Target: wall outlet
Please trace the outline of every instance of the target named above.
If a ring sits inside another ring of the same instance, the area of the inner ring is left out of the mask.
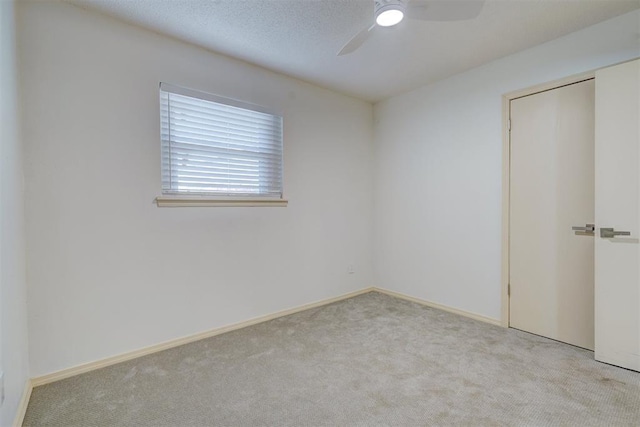
[[[4,372],[0,372],[0,406],[2,406],[4,402],[5,398],[4,379]]]
[[[347,268],[347,273],[349,274],[353,274],[355,273],[354,266],[353,264],[349,264]]]

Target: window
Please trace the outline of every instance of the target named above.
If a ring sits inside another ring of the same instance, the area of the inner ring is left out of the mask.
[[[282,117],[271,113],[260,107],[229,99],[161,83],[160,88],[162,154],[162,194],[171,196],[205,196],[209,198],[230,200],[247,199],[282,199],[282,168],[283,146]]]

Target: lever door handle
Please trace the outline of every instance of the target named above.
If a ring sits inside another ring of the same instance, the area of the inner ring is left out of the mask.
[[[575,231],[575,235],[579,235],[594,236],[595,226],[594,224],[586,224],[584,227],[580,226],[572,226],[572,230]]]
[[[600,228],[600,237],[603,238],[613,238],[617,236],[630,236],[632,232],[626,231],[615,231],[614,228]]]

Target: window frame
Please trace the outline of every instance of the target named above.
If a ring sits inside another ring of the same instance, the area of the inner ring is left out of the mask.
[[[281,176],[280,197],[275,197],[271,195],[257,195],[244,194],[234,195],[226,193],[205,192],[201,193],[191,193],[165,190],[163,179],[164,172],[163,168],[164,144],[162,132],[162,117],[160,116],[160,141],[161,195],[156,197],[155,201],[158,207],[235,207],[248,206],[281,207],[287,206],[288,202],[284,197],[284,151],[280,160],[280,172]],[[220,104],[279,117],[283,122],[283,115],[280,111],[238,100],[162,82],[160,81],[158,94],[161,115],[164,107],[162,103],[161,92],[165,92]],[[284,150],[284,136],[281,142],[283,152]]]

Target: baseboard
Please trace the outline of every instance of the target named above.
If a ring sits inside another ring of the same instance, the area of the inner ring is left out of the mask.
[[[24,402],[21,402],[22,416],[23,418],[32,388],[57,381],[140,357],[225,333],[261,323],[281,317],[343,300],[374,291],[427,306],[467,317],[494,325],[501,325],[500,320],[491,318],[474,313],[425,300],[382,288],[370,287],[336,297],[311,303],[233,324],[161,343],[140,349],[92,362],[87,363],[34,378],[29,381],[28,392],[25,390]]]
[[[32,381],[29,378],[26,382],[24,390],[17,410],[16,416],[14,420],[13,427],[21,427],[23,423],[27,408],[29,402],[33,387]]]
[[[373,291],[379,292],[385,294],[398,298],[406,300],[430,307],[456,314],[494,325],[502,326],[501,320],[488,317],[478,314],[444,305],[418,298],[382,288],[373,287]]]
[[[31,387],[35,387],[50,383],[74,376],[147,355],[232,331],[254,325],[302,311],[322,306],[370,292],[375,288],[366,288],[361,290],[335,297],[311,303],[233,324],[161,343],[140,349],[62,370],[41,376],[32,378],[30,382]]]

